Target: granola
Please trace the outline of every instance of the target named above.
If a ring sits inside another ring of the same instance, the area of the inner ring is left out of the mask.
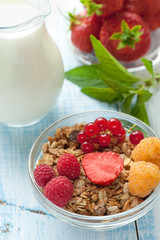
[[[72,197],[67,204],[64,209],[71,212],[84,215],[100,216],[105,215],[109,215],[119,213],[130,209],[136,206],[141,203],[143,199],[133,196],[129,193],[128,186],[128,178],[130,167],[132,166],[133,162],[131,158],[131,153],[134,147],[127,138],[123,141],[119,142],[116,137],[111,137],[111,143],[107,147],[103,148],[97,146],[96,151],[112,151],[120,154],[120,155],[124,161],[124,168],[120,174],[114,182],[107,186],[99,186],[92,183],[87,177],[82,167],[81,167],[80,174],[79,178],[72,181],[74,188],[74,192]],[[85,124],[81,123],[71,127],[65,126],[56,130],[55,136],[48,137],[48,142],[44,143],[42,147],[43,157],[38,161],[37,165],[42,164],[46,164],[52,167],[58,176],[57,167],[57,161],[60,156],[65,153],[69,153],[75,156],[81,165],[81,160],[82,160],[85,154],[81,149],[79,144],[76,140],[76,136],[78,132],[84,129]]]

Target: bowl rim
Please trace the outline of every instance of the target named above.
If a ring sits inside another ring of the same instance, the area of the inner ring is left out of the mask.
[[[30,180],[33,186],[35,191],[39,194],[40,200],[44,202],[46,204],[44,204],[47,208],[62,214],[70,218],[75,218],[80,220],[101,221],[106,221],[108,220],[107,224],[113,224],[115,218],[116,222],[120,219],[126,217],[133,217],[133,215],[139,214],[139,210],[143,209],[149,204],[154,201],[158,199],[157,197],[160,192],[160,183],[157,187],[150,195],[150,196],[141,203],[133,208],[120,213],[110,215],[98,216],[90,216],[74,213],[71,212],[59,207],[46,198],[40,190],[36,182],[35,183],[34,175],[32,171],[32,156],[36,147],[38,146],[41,141],[50,131],[56,124],[60,122],[69,118],[83,114],[90,113],[98,113],[96,112],[105,113],[116,114],[125,118],[124,120],[128,120],[132,122],[136,122],[143,126],[143,127],[148,129],[152,134],[152,136],[157,137],[156,133],[151,129],[151,127],[146,124],[142,121],[128,114],[120,112],[113,110],[105,110],[101,109],[103,110],[93,110],[83,111],[71,114],[59,119],[55,121],[42,131],[42,132],[37,138],[33,144],[30,151],[28,159],[28,171]],[[112,218],[112,221],[108,221],[111,220]]]

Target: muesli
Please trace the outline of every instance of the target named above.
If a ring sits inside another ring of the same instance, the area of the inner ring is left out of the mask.
[[[145,152],[142,159],[137,159],[138,154],[142,151],[140,144],[146,146],[143,134],[139,130],[133,131],[129,135],[123,127],[121,123],[118,119],[111,119],[107,120],[101,117],[90,123],[75,124],[74,126],[65,126],[57,129],[54,136],[48,137],[48,142],[44,143],[42,147],[43,157],[39,159],[34,172],[35,180],[40,187],[44,195],[52,202],[68,211],[79,214],[86,215],[98,216],[116,214],[130,209],[136,206],[145,200],[154,190],[160,182],[160,170],[156,163],[160,163],[160,140],[157,138],[147,138],[147,141],[152,141],[154,157],[150,156],[150,160],[145,161]],[[142,184],[142,177],[144,181]],[[157,151],[157,157],[155,155]]]

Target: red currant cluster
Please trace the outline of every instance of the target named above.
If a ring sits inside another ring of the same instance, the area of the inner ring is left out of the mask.
[[[111,136],[116,137],[117,137],[119,142],[123,141],[124,140],[126,136],[126,132],[122,125],[121,121],[115,118],[112,118],[108,120],[103,117],[99,117],[93,122],[91,122],[85,125],[84,130],[78,133],[77,135],[77,139],[81,146],[82,151],[86,154],[87,153],[93,152],[95,148],[94,144],[98,144],[99,146],[106,147],[111,143]],[[132,132],[129,137],[131,143],[135,145],[137,144],[144,138],[143,133],[137,130]],[[110,132],[111,134],[108,133]]]

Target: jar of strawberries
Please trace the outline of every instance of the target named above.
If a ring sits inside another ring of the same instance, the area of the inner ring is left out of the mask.
[[[84,7],[82,11],[75,14],[69,14],[71,23],[70,28],[70,36],[71,42],[74,48],[74,52],[79,59],[86,63],[94,63],[98,62],[94,53],[90,38],[91,35],[95,36],[101,43],[116,59],[120,61],[128,68],[140,67],[142,63],[141,64],[140,58],[144,56],[150,60],[157,61],[160,39],[160,0],[110,0],[79,0]]]

